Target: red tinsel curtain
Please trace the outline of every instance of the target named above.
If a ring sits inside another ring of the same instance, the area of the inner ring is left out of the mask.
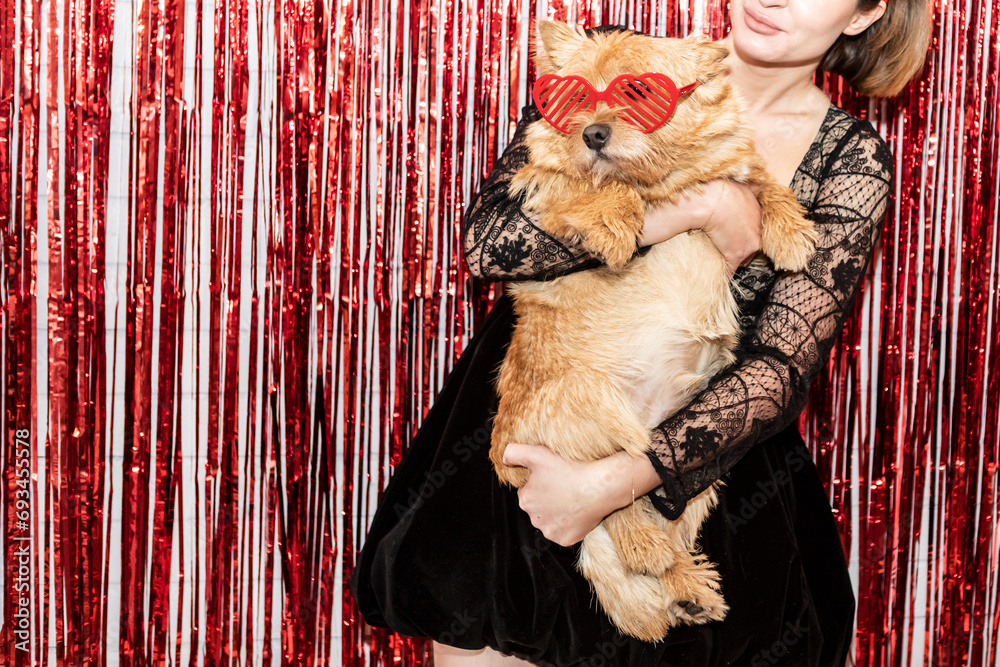
[[[460,231],[463,209],[510,136],[529,83],[528,28],[531,16],[550,16],[587,26],[614,22],[659,35],[723,34],[727,10],[722,0],[592,0],[536,2],[469,0],[282,0],[0,0],[0,229],[2,277],[2,575],[0,665],[425,664],[426,645],[364,627],[345,583],[381,491],[446,375],[496,296],[496,287],[471,282],[463,265]],[[1000,378],[1000,226],[998,222],[998,83],[1000,3],[935,0],[934,42],[925,75],[895,100],[875,102],[855,96],[834,79],[825,82],[836,102],[872,122],[890,143],[897,160],[896,194],[878,261],[802,422],[838,516],[858,592],[857,665],[998,665],[1000,538],[997,528]]]

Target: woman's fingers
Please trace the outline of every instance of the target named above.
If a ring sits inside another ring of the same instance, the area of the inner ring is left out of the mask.
[[[704,230],[725,259],[732,273],[750,261],[760,249],[761,227],[760,209],[755,193],[758,188],[754,185],[738,183],[727,179],[719,179],[703,184],[701,193],[690,193],[682,197],[675,203],[663,203],[649,209],[645,214],[643,234],[639,245],[646,246],[665,241],[680,233],[695,229]]]
[[[548,449],[539,445],[534,445],[515,443],[509,443],[504,451],[503,460],[504,464],[510,466],[518,466],[528,468],[530,472],[540,455],[544,457],[544,453],[550,453]]]
[[[632,485],[635,479],[631,461],[623,454],[592,462],[567,461],[544,446],[512,443],[505,449],[504,464],[527,467],[530,473],[527,483],[517,491],[519,506],[548,540],[564,546],[575,544],[600,523],[603,517],[622,506],[630,496]]]
[[[761,221],[761,212],[752,186],[730,181],[722,181],[723,185],[719,201],[704,230],[725,259],[729,268],[733,273],[741,266],[749,262],[759,252],[762,232]]]

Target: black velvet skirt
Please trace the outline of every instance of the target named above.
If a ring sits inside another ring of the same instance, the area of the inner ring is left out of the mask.
[[[491,419],[499,402],[492,383],[511,337],[514,320],[511,299],[500,298],[457,363],[384,493],[350,582],[361,611],[369,624],[467,649],[490,647],[541,665],[658,665],[681,666],[748,665],[843,666],[851,643],[855,601],[847,564],[831,510],[812,458],[794,427],[753,447],[725,478],[719,505],[702,527],[701,546],[721,574],[723,594],[731,610],[724,621],[672,629],[664,641],[648,644],[619,634],[598,605],[587,583],[574,567],[578,546],[564,548],[546,540],[519,508],[516,490],[500,486],[488,458]]]

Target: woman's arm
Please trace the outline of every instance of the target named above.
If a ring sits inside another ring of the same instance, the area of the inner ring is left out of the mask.
[[[491,170],[478,193],[472,201],[464,220],[464,255],[471,274],[477,278],[489,281],[544,280],[583,269],[597,266],[602,262],[581,245],[552,235],[543,230],[537,218],[522,209],[523,199],[509,197],[508,188],[511,179],[529,160],[529,150],[523,139],[527,126],[541,117],[533,104],[524,108],[513,138]]]
[[[731,469],[753,444],[782,430],[796,419],[806,401],[810,385],[824,366],[863,279],[878,239],[891,190],[892,158],[880,137],[866,124],[857,124],[842,140],[823,174],[816,175],[819,189],[811,216],[819,233],[816,254],[805,272],[778,276],[758,318],[756,328],[746,336],[736,364],[715,379],[693,402],[652,431],[653,445],[648,457],[664,483],[669,498],[658,507],[667,518],[679,517],[687,502]]]

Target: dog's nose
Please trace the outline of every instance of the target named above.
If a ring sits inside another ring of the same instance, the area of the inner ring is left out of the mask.
[[[605,124],[595,124],[587,126],[583,131],[583,140],[587,147],[592,150],[601,150],[607,143],[611,134],[611,127]]]

